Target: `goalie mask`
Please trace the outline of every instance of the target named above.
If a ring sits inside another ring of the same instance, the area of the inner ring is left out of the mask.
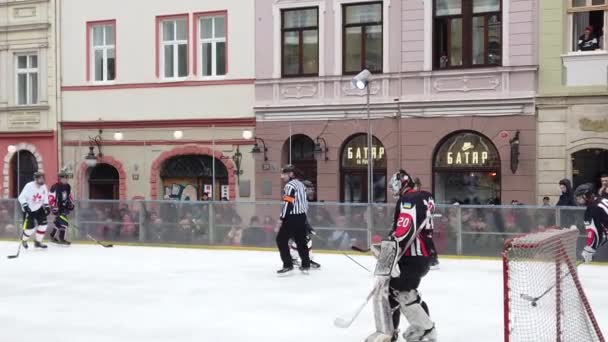
[[[391,188],[394,197],[399,197],[403,188],[409,187],[409,188],[413,187],[412,180],[410,176],[405,170],[400,170],[394,174],[391,178],[390,183]]]

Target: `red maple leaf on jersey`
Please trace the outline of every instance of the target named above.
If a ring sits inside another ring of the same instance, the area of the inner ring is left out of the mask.
[[[34,203],[42,201],[42,196],[38,193],[34,195],[33,198],[33,202],[36,202]]]

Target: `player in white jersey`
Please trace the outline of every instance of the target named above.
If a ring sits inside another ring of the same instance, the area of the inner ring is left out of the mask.
[[[34,181],[27,183],[19,195],[18,200],[24,213],[24,220],[22,238],[22,244],[24,248],[28,248],[27,242],[36,229],[35,244],[35,248],[47,248],[43,241],[47,228],[47,217],[50,213],[49,199],[49,193],[45,183],[44,172],[34,172]]]

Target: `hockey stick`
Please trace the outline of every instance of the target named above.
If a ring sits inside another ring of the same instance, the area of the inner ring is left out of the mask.
[[[105,248],[111,248],[115,246],[112,244],[105,244],[91,236],[87,231],[86,233],[86,237],[91,240]],[[77,226],[76,225],[72,225],[75,229],[81,232],[85,232]]]
[[[7,258],[10,259],[15,259],[19,257],[22,246],[22,242],[20,240],[17,252],[15,255],[8,255]]]
[[[362,253],[368,253],[372,250],[369,248],[365,249],[354,245],[350,248],[354,251]]]
[[[6,257],[9,259],[15,259],[19,257],[23,242],[23,237],[25,233],[25,229],[27,225],[27,216],[24,221],[22,229],[22,233],[19,239],[19,244],[17,252],[15,255],[10,255]]]
[[[335,318],[334,323],[336,327],[345,329],[350,327],[362,311],[378,289],[378,281],[372,290],[368,295],[365,300],[357,309],[352,315],[351,319],[347,319],[340,317]]]
[[[530,301],[532,306],[535,307],[537,306],[537,302],[541,299],[557,286],[557,282],[556,282],[540,295],[536,297],[533,297],[529,295],[525,294],[520,294],[520,297],[525,300]],[[576,267],[580,266],[580,265],[585,262],[581,261],[576,263]],[[571,275],[571,274],[570,270],[562,279]]]
[[[357,261],[345,252],[339,252],[343,255],[349,259],[363,269],[369,273],[371,273],[370,269],[369,269]],[[316,232],[312,231],[311,234],[312,235],[321,241],[328,243],[327,239],[325,239],[317,235]]]

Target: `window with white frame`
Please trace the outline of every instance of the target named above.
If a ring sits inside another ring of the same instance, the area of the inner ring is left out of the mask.
[[[591,51],[605,49],[604,25],[605,25],[608,8],[608,0],[568,0],[568,13],[570,25],[571,43],[570,51]]]
[[[103,24],[101,25],[96,25],[91,28],[92,39],[93,43],[91,48],[92,50],[91,57],[92,55],[93,73],[92,78],[97,82],[111,81],[115,80],[115,69],[116,65],[115,46],[115,29],[114,24]]]
[[[215,15],[213,16],[203,16],[199,18],[199,42],[198,46],[199,52],[199,68],[203,77],[222,76],[226,74],[226,68],[227,64],[226,55],[226,15]]]
[[[161,56],[162,74],[164,78],[182,78],[187,76],[188,72],[188,37],[187,18],[161,20],[161,50],[162,48]]]
[[[35,54],[29,54],[25,55],[16,55],[16,85],[17,105],[33,105],[38,103],[38,56]]]

